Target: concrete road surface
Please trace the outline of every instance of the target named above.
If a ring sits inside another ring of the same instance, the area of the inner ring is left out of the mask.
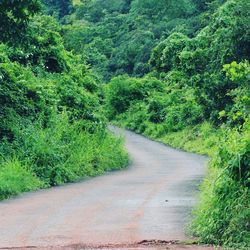
[[[125,131],[126,147],[130,154],[132,162],[129,168],[118,172],[113,172],[103,176],[64,186],[26,194],[14,199],[0,203],[0,249],[12,248],[29,249],[85,249],[197,249],[204,248],[193,246],[169,245],[169,242],[189,239],[185,234],[185,228],[189,220],[191,208],[196,204],[197,186],[204,175],[207,158],[198,155],[182,152],[152,141],[128,131]]]

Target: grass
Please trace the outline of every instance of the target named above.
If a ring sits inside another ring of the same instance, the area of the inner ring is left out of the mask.
[[[21,164],[21,162],[17,159],[11,159],[13,160],[8,160],[0,164],[0,200],[3,199],[9,198],[14,195],[17,195],[23,192],[27,192],[32,190],[36,190],[43,187],[44,185],[42,181],[40,181],[28,167]]]
[[[249,223],[250,219],[250,207],[249,203],[250,197],[250,189],[238,182],[234,181],[223,173],[223,169],[214,168],[210,165],[208,174],[202,185],[201,190],[199,203],[193,212],[193,221],[188,230],[190,234],[199,237],[201,243],[212,244],[225,247],[225,249],[249,249],[250,243]]]
[[[45,129],[39,123],[27,125],[26,127],[18,130],[17,135],[18,139],[11,143],[6,142],[0,145],[0,155],[3,155],[0,159],[0,199],[5,199],[22,193],[40,188],[60,185],[64,183],[75,182],[87,177],[91,177],[103,174],[108,171],[121,169],[128,165],[128,155],[125,150],[123,144],[123,139],[115,137],[106,129],[96,127],[95,131],[89,132],[88,130],[82,129],[81,124],[73,124],[68,121],[68,117],[64,115],[60,115],[55,117]]]
[[[250,144],[250,125],[247,121],[241,130],[236,129],[228,130],[215,153],[211,159],[209,167],[209,171],[203,184],[201,190],[200,202],[194,212],[195,216],[191,229],[192,233],[200,237],[203,242],[223,245],[229,249],[250,249],[250,195],[249,182]]]
[[[206,122],[192,127],[191,126],[177,132],[171,132],[159,138],[159,142],[160,141],[173,147],[183,149],[186,151],[200,154],[212,156],[213,154],[218,148],[221,138],[223,138],[224,133],[222,129],[216,129],[211,125]]]
[[[199,124],[195,126],[189,126],[179,131],[175,132],[166,132],[161,124],[154,124],[146,121],[143,125],[143,130],[137,126],[131,126],[130,121],[119,120],[113,123],[119,126],[130,129],[137,133],[142,134],[147,137],[178,149],[182,149],[188,152],[199,153],[197,154],[212,156],[217,150],[221,140],[225,137],[225,131],[221,128],[217,128],[213,127],[210,123],[206,122]]]

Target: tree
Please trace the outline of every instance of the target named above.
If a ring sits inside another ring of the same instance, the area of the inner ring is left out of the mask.
[[[0,21],[1,19],[0,28],[0,41],[7,42],[11,42],[21,39],[21,37],[23,33],[27,26],[28,22],[32,16],[38,12],[39,12],[41,6],[40,5],[40,1],[38,0],[29,0],[31,1],[23,0],[10,1],[8,0],[2,0],[0,3]]]
[[[72,9],[72,0],[43,0],[43,1],[47,8],[47,12],[48,14],[57,16],[60,19],[64,17],[66,15],[70,14]]]

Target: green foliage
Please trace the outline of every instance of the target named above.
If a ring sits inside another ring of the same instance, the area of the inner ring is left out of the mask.
[[[43,2],[46,8],[45,9],[46,14],[55,16],[56,17],[60,19],[67,15],[69,15],[72,11],[73,5],[72,0],[43,0]]]
[[[203,191],[200,205],[196,211],[196,216],[192,230],[207,243],[225,244],[234,248],[237,249],[243,248],[248,249],[250,242],[249,226],[250,214],[250,206],[249,202],[250,198],[249,185],[249,180],[250,145],[249,141],[250,135],[249,121],[244,126],[243,130],[240,134],[236,129],[228,134],[226,141],[221,146],[217,154],[213,159],[210,165],[210,174],[203,186]]]
[[[194,6],[192,2],[193,1],[185,0],[174,1],[172,0],[160,0],[156,2],[152,0],[133,0],[132,3],[131,7],[131,11],[137,14],[138,14],[150,17],[148,18],[158,19],[162,17],[160,16],[166,16],[170,18],[182,18],[188,16],[194,12]]]
[[[137,101],[144,100],[150,95],[151,91],[161,91],[164,89],[164,85],[158,80],[154,78],[146,78],[142,79],[134,78],[130,78],[126,76],[121,76],[113,79],[112,80],[109,85],[107,85],[106,91],[106,95],[107,109],[109,113],[109,117],[115,118],[116,115],[125,112],[130,106],[132,102],[134,103]]]
[[[102,128],[96,129],[94,133],[83,130],[81,122],[73,124],[69,122],[66,112],[62,114],[52,116],[45,129],[40,122],[26,124],[26,127],[15,126],[16,134],[16,139],[11,143],[5,142],[2,146],[5,148],[0,151],[4,152],[4,156],[12,159],[16,157],[26,165],[28,166],[33,175],[48,186],[53,186],[68,182],[76,181],[85,177],[98,175],[111,170],[123,168],[128,163],[128,159],[122,145],[122,140],[116,138]]]
[[[101,21],[107,16],[113,13],[118,13],[116,14],[124,13],[128,12],[130,8],[131,0],[116,0],[115,2],[111,0],[104,0],[106,1],[98,0],[84,0],[81,5],[77,6],[78,7],[76,11],[77,20],[78,19],[80,19],[84,17],[87,21],[95,23]]]
[[[81,4],[76,6],[76,11],[67,20],[66,32],[64,34],[66,47],[70,49],[74,49],[75,53],[81,53],[85,55],[89,64],[94,67],[97,71],[105,80],[109,80],[115,75],[127,74],[135,76],[142,76],[150,71],[148,62],[152,48],[156,46],[160,39],[167,36],[175,31],[180,31],[187,35],[194,35],[204,24],[199,21],[201,14],[192,0],[180,0],[176,1],[168,0],[160,0],[156,1],[152,0],[123,0],[109,1],[94,0],[92,1],[85,1]]]
[[[228,122],[231,126],[241,125],[249,118],[250,114],[250,66],[248,61],[243,61],[245,62],[238,63],[234,61],[230,64],[226,64],[223,69],[226,73],[226,75],[230,80],[237,88],[233,89],[229,94],[233,99],[234,103],[231,107],[224,110],[219,113],[222,120],[223,119],[227,118]]]
[[[156,124],[161,123],[165,132],[177,131],[182,129],[186,126],[195,124],[202,121],[202,109],[197,103],[194,92],[190,87],[182,87],[178,85],[174,86],[167,86],[162,82],[154,78],[147,77],[145,78],[130,78],[126,76],[113,78],[106,88],[106,108],[110,117],[114,120],[124,121],[127,127],[143,133],[151,123]]]
[[[72,55],[64,49],[61,38],[59,34],[59,26],[53,18],[44,16],[39,16],[34,18],[29,27],[27,35],[27,44],[22,46],[8,47],[2,46],[1,58],[2,62],[0,69],[3,82],[1,86],[2,104],[3,110],[0,115],[3,115],[4,110],[10,109],[20,116],[29,116],[35,118],[37,113],[43,112],[47,115],[53,109],[61,111],[66,108],[72,120],[84,119],[98,122],[105,121],[101,115],[96,114],[99,107],[99,102],[97,94],[98,86],[98,79],[88,68],[81,57]],[[13,63],[15,61],[19,63]]]
[[[30,0],[32,1],[20,0],[16,1],[2,0],[0,3],[0,18],[1,22],[0,29],[0,41],[9,42],[16,42],[22,40],[22,36],[27,26],[27,22],[30,20],[33,15],[37,13],[40,9],[40,4],[39,0]]]
[[[67,70],[69,67],[70,55],[64,48],[62,39],[59,33],[61,29],[59,25],[54,18],[47,16],[35,16],[29,24],[27,31],[24,35],[26,39],[24,44],[20,45],[10,48],[9,56],[12,61],[16,61],[24,65],[29,65],[33,66],[33,70],[38,72],[42,69],[52,73],[60,73]]]
[[[161,43],[153,50],[151,60],[151,65],[157,67],[155,68],[160,69],[165,71],[169,71],[172,69],[177,69],[180,64],[180,54],[182,51],[187,45],[189,41],[189,38],[181,33],[173,33],[165,40]]]
[[[8,198],[19,193],[79,180],[85,177],[98,175],[108,171],[125,167],[128,163],[128,157],[123,148],[123,141],[113,136],[107,129],[106,119],[103,114],[100,99],[101,94],[98,77],[90,70],[81,56],[74,55],[65,49],[61,35],[61,27],[53,17],[45,16],[36,16],[28,23],[23,36],[27,39],[22,43],[0,44],[0,120],[0,199]]]
[[[164,134],[158,139],[159,141],[174,147],[177,148],[183,149],[189,152],[198,153],[204,155],[209,155],[211,158],[217,150],[221,140],[224,136],[224,131],[221,127],[220,129],[214,127],[207,122],[194,126],[190,126],[186,127],[182,130],[175,132]]]
[[[27,166],[23,165],[22,165],[20,161],[14,158],[12,160],[2,161],[0,161],[0,200],[8,198],[14,195],[17,195],[22,192],[26,192],[28,191],[35,190],[44,186],[43,182],[38,179]]]
[[[69,67],[69,69],[60,74],[56,73],[52,74],[45,72],[36,77],[30,68],[25,67],[17,63],[12,63],[8,57],[8,48],[3,46],[2,58],[4,62],[0,64],[0,70],[1,84],[0,88],[1,104],[0,118],[4,121],[0,126],[0,138],[6,137],[12,140],[14,136],[13,127],[12,123],[19,121],[25,124],[25,120],[34,120],[43,114],[45,123],[52,111],[56,110],[60,112],[66,109],[70,117],[71,121],[76,121],[80,119],[85,119],[87,126],[88,120],[92,125],[106,122],[104,118],[98,111],[100,104],[96,92],[98,88],[96,78],[77,57],[72,58],[68,56],[67,58],[74,61]],[[31,65],[40,72],[45,68],[40,64]],[[61,52],[66,53],[65,51],[59,50]]]
[[[12,140],[14,136],[14,132],[12,130],[13,126],[12,125],[14,121],[18,121],[15,119],[22,116],[22,120],[27,119],[32,120],[36,118],[38,112],[47,112],[45,104],[45,101],[38,91],[38,89],[36,85],[37,81],[31,71],[15,63],[9,62],[0,63],[0,75],[1,79],[0,92],[0,103],[1,107],[0,114],[0,119],[4,122],[1,122],[0,129],[0,140],[4,137]]]
[[[199,104],[203,106],[205,117],[211,120],[217,124],[221,122],[219,119],[219,112],[223,110],[227,110],[231,109],[234,103],[234,99],[230,93],[242,85],[242,81],[233,81],[225,77],[225,74],[222,69],[224,64],[228,64],[235,60],[240,61],[245,59],[249,59],[249,53],[248,48],[250,37],[248,33],[243,31],[249,21],[249,16],[245,11],[250,8],[249,1],[234,1],[228,0],[215,12],[209,24],[194,37],[190,39],[183,34],[179,33],[173,33],[163,41],[153,50],[150,61],[152,68],[157,71],[159,75],[166,74],[177,70],[188,76],[186,84],[196,89]]]
[[[246,81],[248,80],[247,77],[249,78],[250,70],[250,66],[248,62],[249,61],[242,62],[238,64],[238,63],[234,61],[230,64],[228,64],[224,65],[223,69],[226,73],[227,77],[229,77],[231,81]]]

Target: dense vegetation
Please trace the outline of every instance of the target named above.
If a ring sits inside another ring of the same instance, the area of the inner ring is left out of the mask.
[[[61,20],[64,16],[68,15],[72,12],[73,8],[73,5],[71,0],[43,0],[44,8],[45,13],[52,15],[57,18]]]
[[[197,31],[206,24],[208,17],[202,18],[205,7],[199,3],[204,1],[180,0],[159,0],[155,1],[149,0],[114,0],[95,0],[91,1],[83,1],[83,4],[79,5],[73,15],[66,19],[67,24],[64,28],[65,47],[82,54],[86,57],[87,61],[105,80],[109,80],[112,76],[126,73],[135,76],[141,76],[150,71],[149,62],[151,51],[161,39],[168,37],[174,31],[179,31],[190,36],[194,36]]]
[[[74,55],[65,49],[62,38],[60,34],[61,26],[54,18],[37,13],[42,7],[40,3],[35,1],[0,1],[0,14],[3,25],[0,40],[0,140],[0,199],[7,198],[18,193],[43,187],[47,187],[78,180],[84,177],[97,175],[109,170],[116,169],[126,166],[127,162],[127,154],[123,151],[122,141],[116,138],[107,131],[106,126],[107,122],[101,111],[99,92],[100,86],[98,79],[88,67],[82,57]]]
[[[106,130],[107,118],[118,125],[126,127],[159,141],[190,151],[209,155],[211,159],[207,177],[203,184],[200,202],[194,213],[194,220],[190,229],[193,235],[198,236],[202,242],[223,245],[237,249],[250,247],[250,46],[250,2],[246,0],[98,0],[69,1],[44,0],[41,6],[37,0],[32,0],[28,5],[26,1],[20,1],[13,12],[13,1],[2,1],[0,5],[0,17],[5,26],[1,26],[0,44],[0,120],[0,199],[21,192],[77,180],[85,176],[90,176],[127,165],[127,157],[122,148],[122,142],[111,135]],[[52,16],[36,14],[42,7],[43,12]]]
[[[200,205],[196,210],[193,224],[191,230],[193,234],[200,237],[203,242],[230,246],[237,249],[250,247],[250,229],[249,225],[250,217],[250,123],[249,119],[250,111],[250,35],[249,31],[250,15],[250,3],[246,0],[239,1],[229,0],[227,1],[211,1],[207,4],[199,2],[200,9],[195,11],[198,15],[185,19],[185,29],[175,18],[169,17],[174,23],[175,27],[167,33],[161,33],[161,38],[153,48],[148,62],[149,72],[141,78],[135,78],[135,72],[122,70],[130,75],[115,76],[105,88],[105,102],[107,115],[114,122],[157,140],[191,151],[211,155],[211,161],[208,176],[203,185]],[[133,1],[141,4],[141,8],[137,6],[137,15],[146,6],[151,15],[161,1]],[[152,26],[160,24],[144,16],[145,23],[152,22]],[[137,47],[132,58],[136,58],[140,51]],[[194,5],[198,8],[197,2],[193,1],[191,5],[186,1],[189,7]],[[128,49],[122,49],[118,46],[122,53],[129,53]],[[112,57],[116,58],[119,53],[113,52]],[[132,36],[128,43],[135,44]],[[162,12],[156,11],[157,15],[163,12],[165,8],[161,7]],[[188,26],[191,21],[197,25]],[[146,24],[144,29],[149,31]],[[115,40],[121,38],[114,36]],[[156,20],[161,20],[158,15]],[[144,43],[140,43],[144,49]],[[186,17],[182,12],[181,16]],[[164,15],[168,16],[167,11]]]

